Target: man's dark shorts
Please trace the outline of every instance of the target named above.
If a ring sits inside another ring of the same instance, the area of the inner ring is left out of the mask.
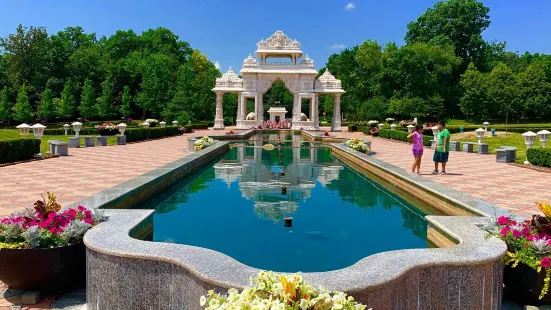
[[[441,152],[435,151],[433,158],[433,161],[436,162],[442,163],[446,163],[448,162],[449,152]]]

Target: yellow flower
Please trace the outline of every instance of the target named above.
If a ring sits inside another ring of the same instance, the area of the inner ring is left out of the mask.
[[[209,303],[209,307],[212,309],[217,309],[220,305],[220,303],[218,299],[214,298],[212,299],[211,299]]]

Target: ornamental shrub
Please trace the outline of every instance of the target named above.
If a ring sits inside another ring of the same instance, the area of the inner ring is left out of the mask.
[[[531,148],[527,150],[527,160],[533,165],[544,167],[551,167],[551,149],[533,148]]]
[[[0,164],[13,162],[30,159],[36,154],[40,153],[40,140],[34,139],[20,138],[22,139],[16,139],[10,140],[0,141]]]
[[[379,136],[383,138],[391,139],[405,142],[409,142],[407,138],[408,134],[410,133],[398,130],[394,130],[382,129],[379,132]],[[431,133],[431,136],[423,135],[423,145],[426,146],[431,146],[431,141],[433,137]]]

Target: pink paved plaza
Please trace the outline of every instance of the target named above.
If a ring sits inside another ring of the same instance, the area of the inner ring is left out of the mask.
[[[116,146],[70,149],[70,156],[0,167],[0,217],[31,207],[41,194],[50,191],[55,193],[62,205],[68,205],[187,155],[185,149],[187,145],[186,137],[179,136],[159,140]],[[548,187],[551,182],[551,173],[537,171],[495,162],[495,155],[482,155],[459,152],[451,152],[446,176],[429,174],[433,171],[432,150],[426,149],[421,169],[422,176],[506,209],[525,216],[539,212],[534,203],[538,201],[551,201],[551,192]],[[375,153],[374,157],[402,168],[409,170],[412,160],[409,144],[377,138],[373,138],[372,148]],[[342,132],[334,135],[342,137],[368,137],[361,133]],[[206,131],[198,131],[192,135],[206,135]]]

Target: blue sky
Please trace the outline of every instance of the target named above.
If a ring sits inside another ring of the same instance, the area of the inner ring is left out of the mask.
[[[105,0],[83,1],[49,0],[32,0],[18,1],[0,0],[0,35],[4,36],[13,32],[18,24],[45,26],[49,33],[57,32],[67,26],[81,25],[87,32],[95,32],[98,36],[111,34],[120,29],[133,29],[138,33],[146,29],[162,26],[170,29],[194,47],[199,49],[213,61],[218,61],[223,72],[231,65],[236,72],[241,66],[243,59],[255,50],[257,41],[270,35],[279,29],[301,42],[303,51],[314,60],[317,68],[323,67],[329,55],[344,47],[357,45],[366,39],[373,39],[383,43],[391,41],[402,43],[408,21],[414,20],[436,1],[429,0],[284,0],[274,1],[230,0],[161,0],[153,1]],[[484,34],[485,39],[507,41],[509,50],[551,53],[551,1],[543,0],[489,0],[483,2],[489,7],[492,24]]]

